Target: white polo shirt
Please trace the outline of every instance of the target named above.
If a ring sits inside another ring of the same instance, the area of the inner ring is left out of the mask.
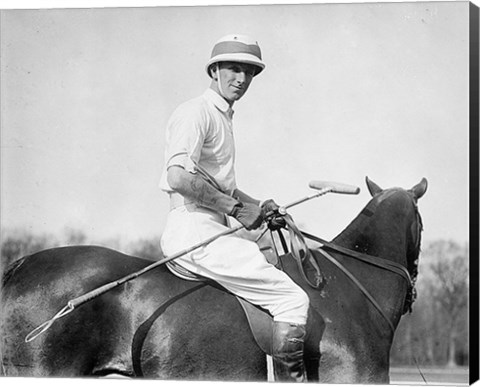
[[[186,171],[195,173],[197,168],[201,168],[216,180],[225,193],[231,194],[236,187],[234,167],[235,151],[232,121],[233,111],[225,100],[218,94],[209,88],[200,96],[182,104],[174,111],[167,125],[166,136],[165,163],[159,187],[166,192],[173,192],[167,181],[167,172],[168,168],[175,165],[182,166]]]

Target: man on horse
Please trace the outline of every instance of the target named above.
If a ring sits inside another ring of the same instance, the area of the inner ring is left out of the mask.
[[[262,202],[249,196],[237,187],[234,170],[235,151],[232,120],[234,103],[244,95],[253,79],[265,68],[258,43],[247,36],[241,35],[229,35],[216,42],[205,70],[211,79],[210,87],[200,96],[180,105],[173,113],[167,125],[166,138],[165,165],[160,187],[169,194],[171,208],[161,242],[164,254],[170,255],[222,232],[229,228],[229,217],[233,217],[248,230],[258,229],[266,219],[268,214],[278,214],[278,205],[271,199]],[[269,311],[274,321],[272,344],[275,379],[279,381],[305,381],[305,370],[303,355],[309,300],[307,294],[286,274],[268,263],[256,243],[233,234],[220,238],[200,249],[176,259],[175,263],[192,272],[215,281],[234,294]],[[271,216],[269,226],[274,227]]]

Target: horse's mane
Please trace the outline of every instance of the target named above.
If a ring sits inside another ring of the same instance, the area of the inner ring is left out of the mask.
[[[414,201],[417,220],[415,223],[416,227],[412,232],[411,238],[414,240],[409,245],[407,252],[407,269],[411,276],[413,284],[415,284],[418,274],[418,270],[419,258],[421,250],[421,237],[423,229],[423,224],[422,219],[417,206],[416,202]]]

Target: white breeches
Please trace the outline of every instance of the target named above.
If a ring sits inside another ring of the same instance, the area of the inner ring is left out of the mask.
[[[296,324],[306,324],[309,304],[308,295],[283,272],[276,268],[266,260],[256,243],[232,234],[218,239],[208,245],[176,259],[175,262],[189,271],[214,280],[233,293],[269,311],[276,321],[281,321]],[[193,245],[203,241],[228,229],[223,215],[191,203],[174,208],[169,213],[165,230],[162,236],[161,245],[164,255],[170,256]]]

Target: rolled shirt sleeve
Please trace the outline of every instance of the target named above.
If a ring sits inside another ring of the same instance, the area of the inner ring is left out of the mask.
[[[189,109],[181,105],[173,114],[167,125],[166,147],[165,158],[165,169],[167,170],[172,166],[177,165],[182,167],[189,172],[195,173],[195,164],[200,161],[201,152],[207,133],[208,123],[204,114],[198,109]]]

